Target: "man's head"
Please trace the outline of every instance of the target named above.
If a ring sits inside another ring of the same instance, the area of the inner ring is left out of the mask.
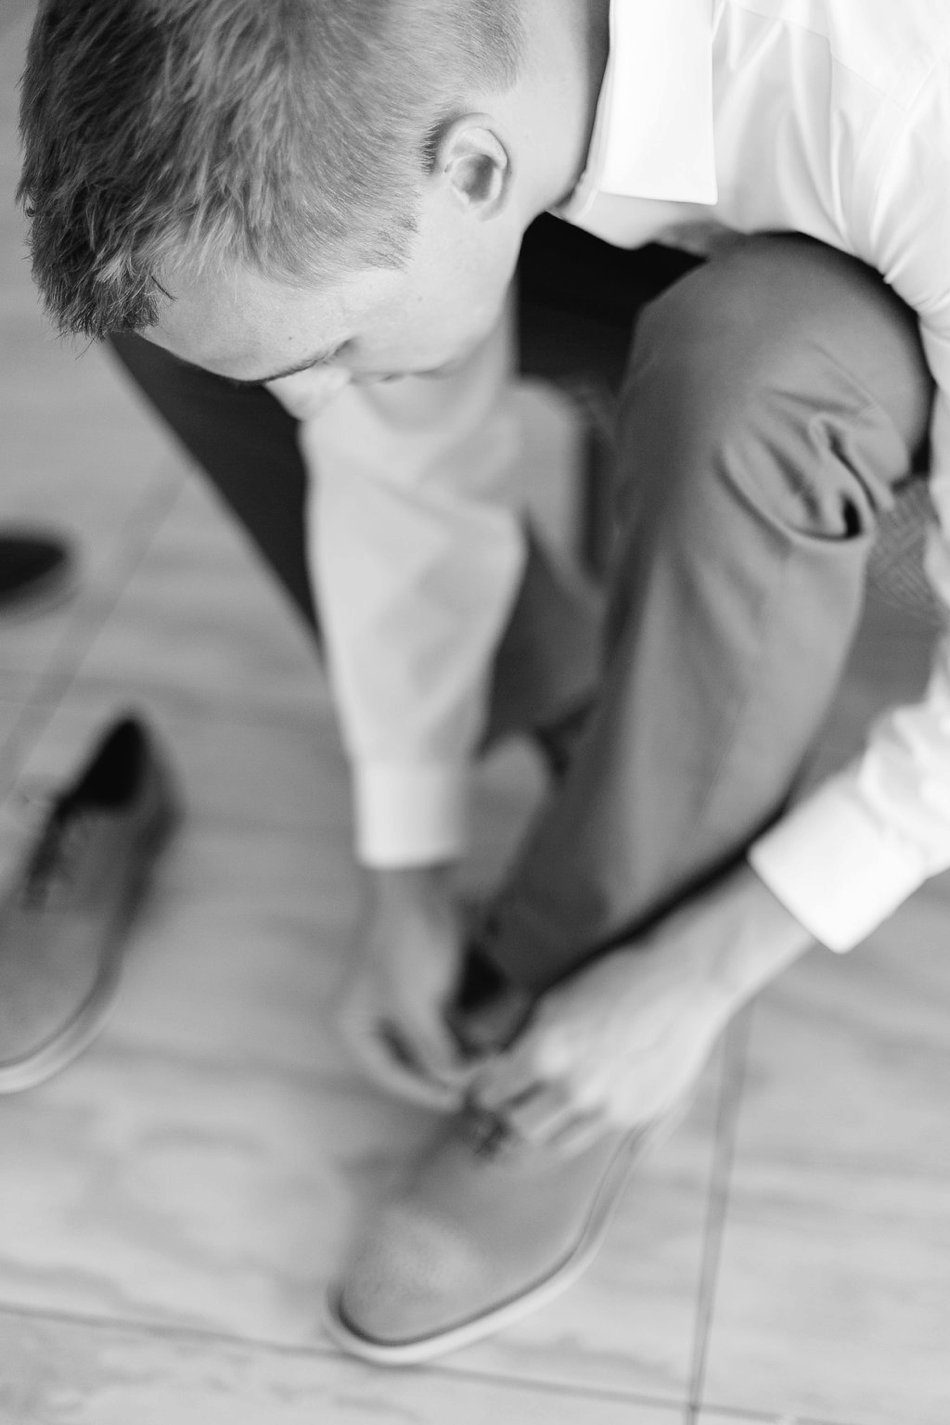
[[[34,276],[60,328],[97,337],[116,330],[144,330],[182,356],[230,376],[260,379],[301,363],[306,356],[364,340],[361,370],[372,376],[441,365],[485,331],[513,265],[523,228],[544,202],[523,178],[543,153],[546,134],[525,129],[516,99],[524,84],[524,11],[585,13],[573,0],[359,0],[41,0],[24,77],[21,121],[25,158],[20,193],[30,217]],[[430,340],[408,340],[414,313],[433,330]],[[366,350],[365,327],[390,336]]]

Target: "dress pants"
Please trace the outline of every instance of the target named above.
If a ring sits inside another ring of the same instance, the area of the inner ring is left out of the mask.
[[[607,632],[592,712],[565,779],[551,790],[485,920],[480,946],[506,979],[539,993],[588,959],[636,934],[738,859],[790,799],[837,685],[860,614],[868,555],[878,526],[925,444],[933,391],[912,313],[862,264],[804,237],[769,235],[746,240],[677,279],[638,315],[622,394],[616,473],[619,534],[610,569]],[[190,368],[133,335],[113,340],[119,358],[217,486],[316,632],[317,626],[304,559],[303,512],[305,478],[292,419],[266,391],[240,389]],[[547,649],[556,638],[590,647],[589,610],[578,611],[534,545],[522,589],[498,652],[490,722],[500,728],[543,722],[568,695]]]
[[[678,281],[644,309],[637,323],[623,391],[618,456],[622,537],[612,567],[607,649],[597,702],[563,783],[541,811],[488,917],[483,948],[514,982],[539,993],[595,955],[632,939],[736,862],[790,801],[834,696],[861,612],[869,553],[902,485],[920,478],[934,393],[914,315],[870,268],[815,241],[795,235],[764,235],[745,240]]]

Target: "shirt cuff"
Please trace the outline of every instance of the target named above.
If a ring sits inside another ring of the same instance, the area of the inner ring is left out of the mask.
[[[820,943],[837,952],[846,952],[864,939],[928,878],[920,850],[874,816],[861,799],[855,776],[846,772],[824,784],[752,845],[748,858],[755,872],[794,916]]]
[[[433,864],[458,859],[468,848],[469,765],[462,763],[370,763],[360,763],[353,768],[353,791],[357,858],[363,864],[384,869]]]

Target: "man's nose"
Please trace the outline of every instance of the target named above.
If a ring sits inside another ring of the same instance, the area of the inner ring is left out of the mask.
[[[332,399],[350,383],[351,377],[350,372],[341,367],[322,366],[313,368],[267,383],[267,388],[285,407],[292,415],[301,420],[311,419],[318,415]]]

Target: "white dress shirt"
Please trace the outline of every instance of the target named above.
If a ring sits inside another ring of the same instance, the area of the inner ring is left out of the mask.
[[[333,696],[351,765],[357,855],[364,864],[385,867],[427,864],[458,858],[466,851],[469,769],[483,728],[494,651],[520,583],[525,555],[517,477],[523,437],[513,397],[510,312],[492,335],[456,375],[442,379],[411,378],[393,384],[349,386],[314,419],[300,424],[301,447],[311,476],[307,534],[311,568]]]
[[[919,316],[926,355],[937,384],[932,434],[932,494],[940,523],[930,541],[926,568],[941,606],[950,609],[950,6],[923,0],[612,0],[610,51],[586,173],[560,216],[622,247],[660,241],[707,253],[730,235],[779,230],[805,233],[871,264]],[[523,559],[516,501],[508,492],[519,441],[502,393],[504,335],[500,334],[442,407],[442,390],[424,411],[407,383],[387,389],[386,403],[352,388],[304,431],[304,447],[316,470],[313,527],[316,575],[338,705],[355,773],[358,853],[371,864],[397,864],[456,855],[463,849],[466,771],[481,721],[489,656],[507,616]],[[928,877],[950,866],[950,627],[936,646],[932,677],[922,702],[890,713],[871,730],[865,754],[796,807],[749,851],[755,870],[819,941],[841,951],[856,944]]]

